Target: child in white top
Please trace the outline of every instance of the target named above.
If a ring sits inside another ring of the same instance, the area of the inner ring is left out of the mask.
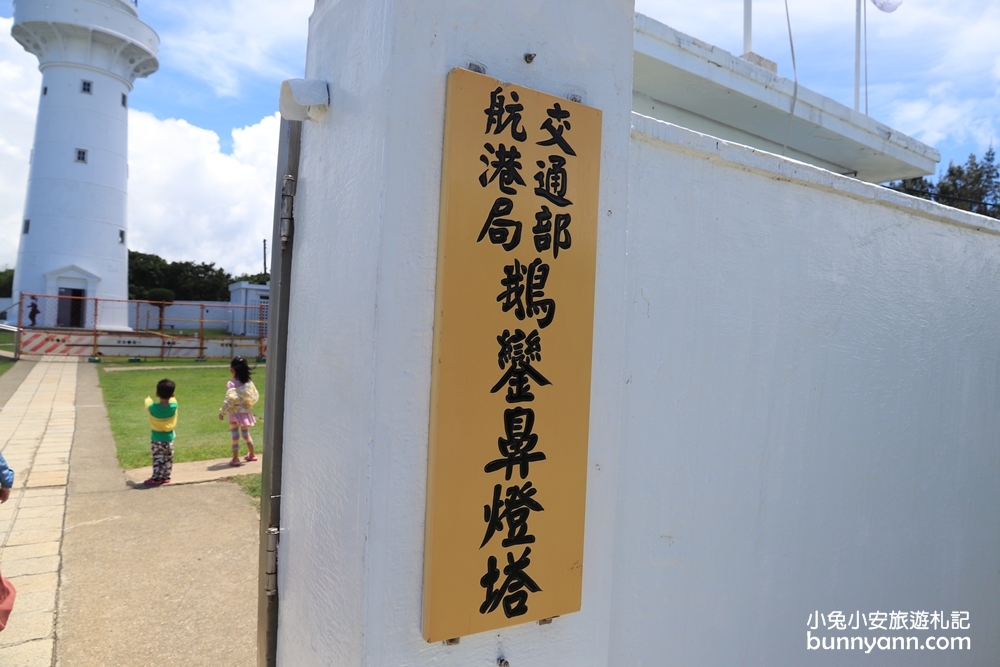
[[[253,442],[248,429],[257,423],[252,411],[253,406],[258,401],[259,395],[251,379],[251,373],[247,360],[238,356],[231,361],[230,369],[233,379],[227,383],[227,389],[225,399],[219,414],[220,421],[228,414],[232,443],[232,458],[230,465],[236,467],[242,465],[239,456],[239,440],[241,433],[249,453],[244,457],[245,461],[256,461]]]

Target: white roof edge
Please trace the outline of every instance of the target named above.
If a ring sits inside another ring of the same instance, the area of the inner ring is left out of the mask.
[[[242,289],[247,289],[264,291],[270,289],[269,284],[263,285],[255,284],[248,281],[239,281],[230,283],[228,287],[230,292]]]
[[[95,274],[82,268],[75,264],[70,264],[65,266],[47,271],[42,274],[45,278],[52,277],[58,277],[66,275],[68,273],[77,273],[91,279],[101,280],[101,276]]]
[[[705,155],[766,176],[835,192],[852,198],[905,210],[942,223],[955,225],[986,233],[1000,235],[1000,221],[990,217],[948,206],[900,192],[878,184],[861,181],[802,162],[754,148],[723,140],[663,121],[633,112],[631,116],[631,133],[648,141],[658,142],[683,153]]]
[[[702,61],[699,73],[706,78],[750,97],[757,98],[777,111],[787,114],[795,94],[795,82],[745,60],[717,47],[680,32],[643,14],[636,13],[634,51],[677,68],[691,71],[692,57]],[[846,136],[860,132],[865,136],[867,145],[899,160],[929,166],[928,173],[933,173],[934,167],[940,160],[940,153],[936,149],[827,97],[806,88],[800,82],[796,99],[795,118],[816,124],[817,113],[822,115],[822,126]]]

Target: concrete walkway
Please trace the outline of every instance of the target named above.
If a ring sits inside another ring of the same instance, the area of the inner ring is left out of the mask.
[[[5,631],[0,634],[0,665],[49,665],[53,654],[55,609],[70,451],[75,423],[74,403],[77,363],[48,363],[34,365],[0,411],[0,449],[15,474],[15,485],[8,502],[0,506],[0,570],[14,585],[17,591],[16,606]]]
[[[0,635],[0,666],[11,667],[167,665],[254,666],[255,646],[258,514],[251,500],[233,484],[221,482],[148,488],[130,485],[119,469],[94,365],[40,361],[33,364],[19,363],[0,378],[0,448],[16,474],[15,490],[0,510],[0,570],[13,582],[19,593],[7,627]]]
[[[262,472],[262,460],[258,456],[256,461],[244,462],[238,468],[230,465],[231,458],[224,458],[211,460],[179,463],[173,463],[170,485],[198,483],[226,478],[236,475],[244,475]],[[139,484],[152,476],[152,465],[147,467],[131,469],[124,471],[128,482],[132,484]]]

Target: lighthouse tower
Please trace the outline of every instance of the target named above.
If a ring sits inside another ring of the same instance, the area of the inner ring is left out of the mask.
[[[12,37],[37,58],[43,77],[14,282],[14,299],[23,293],[67,297],[96,297],[100,299],[128,299],[127,204],[127,129],[128,97],[135,79],[157,71],[158,34],[138,18],[138,0],[14,0]],[[92,300],[41,298],[35,326],[94,327],[108,330],[128,329],[127,304],[101,301],[95,310]]]

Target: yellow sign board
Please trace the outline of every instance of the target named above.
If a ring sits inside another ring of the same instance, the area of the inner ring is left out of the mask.
[[[601,138],[601,110],[457,68],[448,78],[439,238],[425,546],[423,632],[426,641],[438,641],[579,611],[581,602]]]

